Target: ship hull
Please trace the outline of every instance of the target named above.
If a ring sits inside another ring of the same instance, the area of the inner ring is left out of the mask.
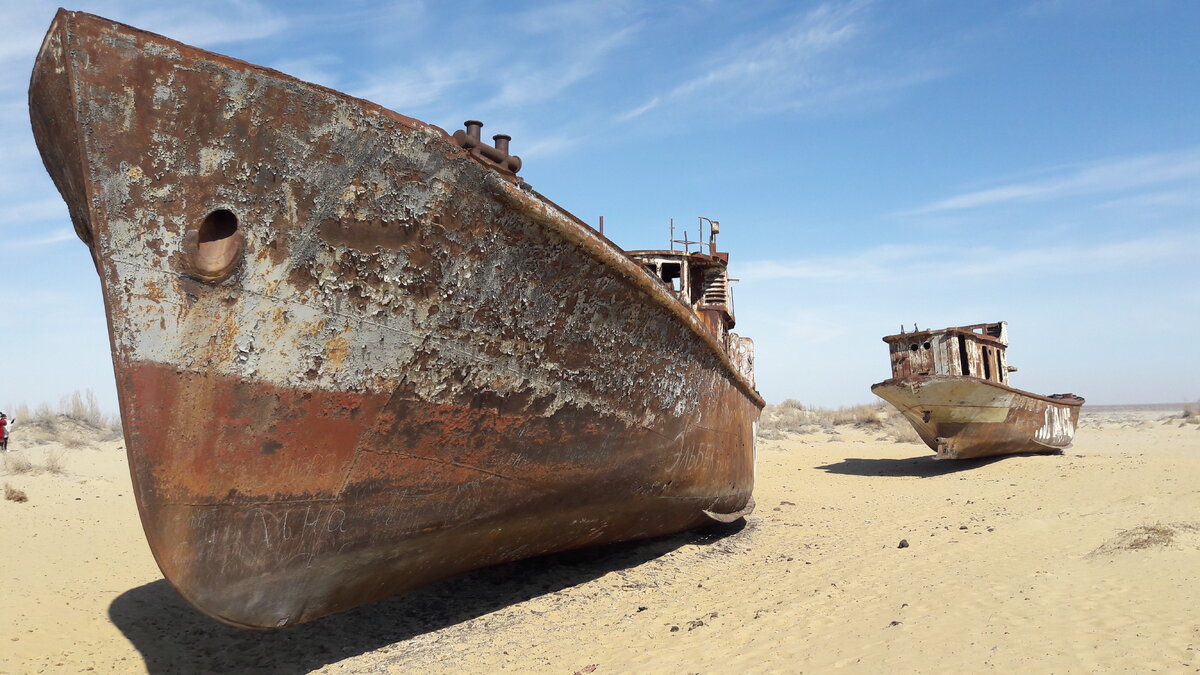
[[[888,380],[871,386],[873,392],[896,407],[912,425],[924,442],[935,452],[938,459],[963,459],[1028,452],[1058,452],[1072,445],[1082,399],[1075,397],[1059,398],[1045,397],[974,377],[934,376],[930,377]]]
[[[327,89],[89,15],[59,12],[39,54],[30,89],[31,118],[41,153],[99,270],[135,495],[148,541],[164,576],[199,610],[234,625],[267,628],[303,622],[489,564],[587,545],[657,536],[736,516],[752,505],[755,424],[763,402],[728,355],[729,346],[616,246],[512,177],[474,160],[440,129]]]

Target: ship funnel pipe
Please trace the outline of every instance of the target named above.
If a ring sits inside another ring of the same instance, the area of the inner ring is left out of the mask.
[[[511,137],[505,134],[498,134],[493,137],[495,148],[481,141],[481,135],[482,121],[468,120],[464,122],[465,130],[458,130],[454,132],[453,139],[456,144],[470,151],[475,155],[487,159],[492,163],[515,174],[520,168],[522,163],[519,157],[509,154],[509,144]]]
[[[455,143],[461,147],[469,150],[481,146],[481,140],[480,131],[483,123],[476,120],[467,120],[464,124],[465,130],[458,130],[454,132],[453,137]]]

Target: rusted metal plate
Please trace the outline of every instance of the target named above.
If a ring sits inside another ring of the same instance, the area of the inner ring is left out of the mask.
[[[1041,396],[1008,386],[1008,373],[1016,370],[1007,363],[1007,323],[1001,322],[903,333],[882,338],[889,344],[893,377],[872,387],[873,392],[898,408],[938,458],[971,458],[1012,453],[1058,451],[1071,445],[1084,399],[1068,394]]]
[[[442,130],[343,94],[89,15],[62,11],[54,20],[35,65],[30,91],[31,117],[39,149],[100,272],[135,494],[148,540],[165,577],[197,608],[232,625],[274,627],[306,621],[480,566],[585,545],[654,536],[695,526],[747,508],[754,483],[754,427],[763,402],[752,386],[752,343],[728,331],[733,322],[707,320],[623,251],[517,179],[515,156],[462,147]]]

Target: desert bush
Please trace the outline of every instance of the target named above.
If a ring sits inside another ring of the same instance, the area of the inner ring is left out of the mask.
[[[46,470],[51,473],[58,474],[64,473],[65,469],[64,457],[66,451],[62,449],[50,449],[45,452],[43,465]]]
[[[25,457],[21,454],[15,454],[7,453],[3,455],[3,465],[5,473],[10,474],[20,474],[27,473],[33,469],[32,463]]]
[[[107,416],[101,412],[97,401],[92,390],[88,389],[82,394],[78,390],[63,398],[60,407],[61,414],[94,427],[99,428],[107,426]]]
[[[62,398],[57,409],[49,404],[41,403],[31,413],[28,406],[22,404],[11,409],[10,418],[15,420],[13,435],[20,440],[23,447],[27,447],[52,443],[60,443],[70,448],[75,448],[120,439],[122,435],[119,415],[112,415],[102,412],[91,389],[81,392],[77,391]]]
[[[46,402],[41,402],[30,417],[26,421],[31,423],[35,423],[51,421],[57,416],[57,412],[52,405]]]
[[[1183,409],[1180,415],[1180,419],[1200,419],[1200,401],[1195,402],[1191,402],[1183,404]]]
[[[63,431],[57,437],[57,441],[67,448],[73,449],[83,447],[88,444],[83,435],[77,431]]]
[[[830,413],[831,423],[836,426],[849,425],[882,426],[884,408],[879,405],[856,405],[858,406],[842,407]]]
[[[924,442],[917,433],[910,422],[898,411],[894,410],[885,417],[881,427],[885,435],[897,443],[902,443],[923,444]]]
[[[6,483],[4,485],[4,494],[6,500],[12,501],[20,503],[28,500],[26,493],[24,491],[14,488],[10,484]]]
[[[786,438],[788,434],[808,434],[822,432],[827,433],[835,431],[836,427],[843,426],[880,430],[897,442],[921,443],[920,439],[911,426],[895,408],[884,403],[847,406],[831,409],[808,406],[792,399],[788,399],[779,404],[768,404],[761,413],[758,432],[760,439],[775,440]]]

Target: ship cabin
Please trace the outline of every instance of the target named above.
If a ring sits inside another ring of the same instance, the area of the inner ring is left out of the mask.
[[[692,309],[712,335],[722,344],[735,324],[735,320],[727,270],[728,254],[720,252],[704,253],[670,250],[643,250],[626,252],[653,277],[668,288],[679,300]]]
[[[889,346],[893,379],[911,379],[928,376],[959,376],[972,377],[1008,385],[1008,373],[1018,370],[1008,365],[1005,352],[1008,344],[1007,322],[995,322],[933,330],[914,330],[884,337]]]

